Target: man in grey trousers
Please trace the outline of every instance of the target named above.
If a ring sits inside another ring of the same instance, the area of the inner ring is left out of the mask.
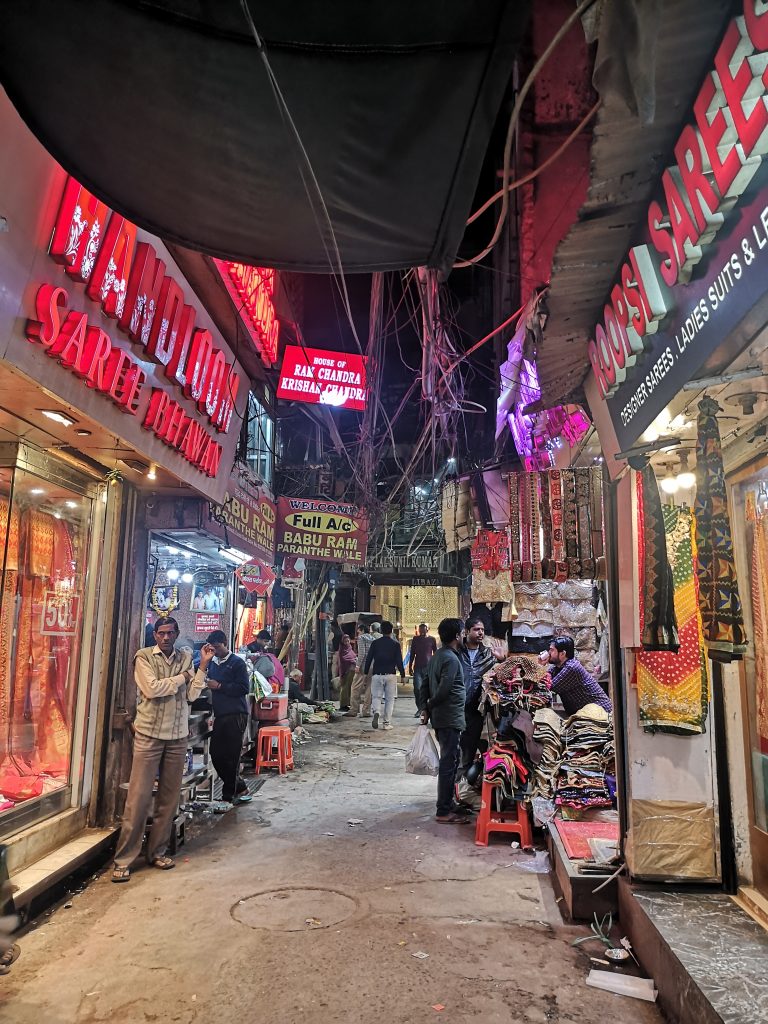
[[[175,867],[175,862],[165,853],[178,805],[185,763],[189,730],[189,704],[199,696],[205,685],[207,669],[215,652],[208,643],[201,650],[200,666],[195,673],[190,652],[175,649],[180,630],[175,619],[163,615],[156,622],[154,628],[155,646],[139,649],[134,658],[134,673],[137,690],[137,704],[132,769],[112,878],[113,882],[127,882],[130,877],[131,865],[139,857],[151,803],[155,778],[159,775],[151,830],[147,841],[146,858],[151,866],[164,870]]]

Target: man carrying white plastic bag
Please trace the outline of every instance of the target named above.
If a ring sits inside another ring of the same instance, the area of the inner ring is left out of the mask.
[[[420,680],[415,697],[423,726],[431,720],[440,748],[438,772],[436,822],[443,824],[468,824],[468,817],[456,812],[454,805],[455,780],[460,760],[460,737],[466,726],[465,713],[466,694],[463,669],[457,653],[463,630],[463,620],[448,617],[439,623],[438,632],[442,646],[429,662],[426,671]]]

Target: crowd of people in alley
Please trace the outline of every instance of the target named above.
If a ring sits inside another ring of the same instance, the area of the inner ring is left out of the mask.
[[[289,697],[309,702],[301,688],[301,672],[293,670],[286,681],[284,666],[273,650],[271,634],[264,629],[240,655],[231,651],[224,631],[214,630],[196,654],[179,641],[179,625],[173,617],[162,614],[152,626],[152,643],[137,651],[133,662],[137,692],[132,769],[112,876],[114,882],[127,882],[140,856],[153,797],[152,822],[144,849],[147,864],[162,871],[176,866],[167,849],[179,801],[188,748],[189,708],[207,688],[214,712],[209,756],[222,784],[222,800],[228,807],[251,801],[247,786],[240,773],[243,738],[249,727],[249,698],[257,678],[264,686],[282,691],[287,683]],[[422,621],[408,645],[405,659],[391,621],[358,624],[355,637],[340,629],[334,639],[331,670],[338,683],[341,714],[369,720],[372,730],[391,731],[399,684],[404,684],[408,665],[419,721],[432,726],[440,748],[436,822],[457,825],[468,821],[467,809],[455,800],[457,773],[468,771],[482,753],[485,716],[480,707],[481,685],[495,665],[509,658],[505,643],[487,637],[481,619],[444,618],[438,626],[439,644]],[[571,638],[555,639],[541,661],[548,662],[548,687],[559,696],[567,715],[591,703],[610,711],[609,697],[576,659]]]

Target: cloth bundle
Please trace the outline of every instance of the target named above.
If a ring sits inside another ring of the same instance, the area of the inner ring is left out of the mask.
[[[548,684],[548,675],[535,656],[516,654],[512,654],[504,661],[495,665],[484,677],[479,703],[479,710],[484,713],[491,713],[494,722],[497,726],[504,715],[520,710],[525,710],[532,715],[540,708],[551,705],[551,695]]]
[[[495,742],[484,756],[484,780],[494,787],[498,788],[503,799],[513,800],[517,799],[517,792],[526,786],[530,771],[514,742]]]
[[[562,758],[562,719],[551,708],[545,707],[536,711],[533,717],[534,725],[534,738],[542,750],[541,759],[534,769],[531,780],[532,795],[552,799],[555,791],[555,780]]]
[[[563,757],[557,774],[556,791],[556,803],[576,808],[613,806],[612,793],[615,776],[615,749],[610,716],[607,711],[594,704],[589,704],[565,721],[563,730],[564,746]]]

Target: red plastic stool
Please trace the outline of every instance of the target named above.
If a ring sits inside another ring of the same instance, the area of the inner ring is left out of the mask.
[[[482,789],[482,800],[481,809],[477,817],[475,841],[476,845],[488,846],[489,834],[497,832],[518,834],[521,847],[528,849],[533,847],[532,830],[527,807],[523,801],[516,801],[513,810],[497,811],[492,809],[494,787],[484,779]]]
[[[280,774],[286,774],[286,770],[294,770],[291,729],[287,726],[268,726],[259,729],[255,767],[256,775],[260,774],[261,768],[278,768]],[[275,757],[272,752],[273,740],[277,740],[277,752]]]

